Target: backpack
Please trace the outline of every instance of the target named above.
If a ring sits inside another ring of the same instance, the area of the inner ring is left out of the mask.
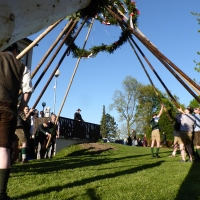
[[[150,127],[151,125],[152,130],[157,129],[159,129],[158,121],[157,123],[153,117],[150,122]]]

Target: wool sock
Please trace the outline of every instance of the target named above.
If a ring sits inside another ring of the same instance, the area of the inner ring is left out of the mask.
[[[22,150],[22,159],[23,161],[27,159],[27,148],[26,147],[22,147],[21,152]]]
[[[197,155],[198,155],[197,158],[200,158],[200,148],[198,149],[196,149]]]
[[[10,169],[0,169],[0,199],[6,199],[7,193],[6,194],[8,179],[9,179]]]
[[[154,155],[154,147],[151,147],[151,154],[153,158]]]
[[[22,149],[19,149],[19,152],[18,161],[21,161],[22,159]]]
[[[157,157],[159,153],[159,149],[161,148],[156,148],[156,155]]]

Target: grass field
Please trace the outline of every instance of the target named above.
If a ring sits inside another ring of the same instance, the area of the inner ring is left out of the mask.
[[[140,147],[133,147],[117,144],[108,144],[96,143],[98,144],[79,145],[75,145],[65,149],[60,152],[52,159],[38,160],[34,160],[27,164],[15,164],[9,180],[8,189],[8,193],[11,198],[18,200],[26,199],[49,200],[49,199],[56,200],[115,200],[200,200],[200,163],[179,163],[180,157],[172,158],[167,157],[171,154],[172,149],[160,148],[160,155],[162,158],[157,158],[151,159],[150,154],[150,148]]]

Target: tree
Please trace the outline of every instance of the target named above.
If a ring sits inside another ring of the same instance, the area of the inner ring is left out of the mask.
[[[190,101],[189,105],[190,107],[195,108],[200,107],[200,103],[195,99],[194,99]],[[199,97],[200,99],[200,96]]]
[[[122,84],[123,88],[123,91],[117,90],[114,92],[113,99],[114,102],[109,106],[110,110],[115,109],[116,109],[119,114],[120,118],[120,121],[124,122],[125,120],[126,124],[127,134],[129,137],[130,135],[131,126],[135,123],[135,119],[134,117],[136,110],[137,103],[139,94],[138,89],[141,85],[136,79],[130,76],[127,76],[124,80]]]
[[[107,126],[108,133],[108,137],[116,138],[117,136],[117,128],[118,130],[117,125],[115,121],[114,117],[113,117],[109,114],[107,112],[106,116]]]
[[[196,65],[196,67],[194,69],[198,72],[200,72],[200,62],[198,62],[194,61]],[[200,15],[199,13],[190,12],[194,15],[198,17],[197,18],[198,24],[200,24],[200,17],[199,19]],[[200,53],[198,50],[197,54],[200,55]],[[200,32],[200,30],[197,31]]]
[[[103,105],[103,110],[102,117],[100,123],[100,129],[101,135],[103,138],[107,137],[108,131],[106,119],[105,105]]]
[[[160,105],[161,103],[157,96],[156,96],[154,88],[150,85],[146,85],[141,87],[140,88],[139,90],[140,94],[138,100],[137,111],[135,117],[136,117],[135,122],[136,120],[136,130],[138,134],[146,134],[147,138],[150,139],[151,134],[150,121],[152,117],[153,113],[158,113],[160,109]],[[173,139],[172,135],[173,129],[172,124],[174,121],[174,117],[176,112],[176,108],[175,107],[166,94],[163,93],[157,89],[156,90],[159,94],[161,100],[165,105],[168,115],[164,112],[161,116],[159,123],[160,124],[161,132],[165,132],[167,136],[168,139]],[[175,96],[175,100],[179,98]]]
[[[100,123],[101,124],[100,129],[101,134],[103,138],[106,138],[111,137],[116,138],[118,134],[117,133],[117,125],[115,121],[114,117],[113,117],[109,114],[107,113],[106,115],[105,107],[103,104],[103,110],[102,117]]]

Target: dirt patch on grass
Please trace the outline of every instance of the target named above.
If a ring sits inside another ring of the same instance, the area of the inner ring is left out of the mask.
[[[103,151],[112,150],[116,149],[116,147],[108,144],[100,143],[84,143],[79,145],[81,146],[81,147],[85,149],[88,149],[88,151]]]

